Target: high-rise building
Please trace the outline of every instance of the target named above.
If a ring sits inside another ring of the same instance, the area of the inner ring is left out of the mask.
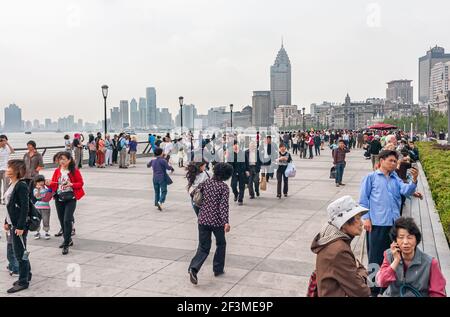
[[[252,99],[252,125],[256,127],[270,127],[273,123],[273,114],[271,114],[272,110],[271,97],[271,91],[254,91]]]
[[[110,115],[111,121],[111,129],[115,130],[116,132],[120,132],[122,129],[122,124],[121,115],[119,107],[113,107],[111,110],[111,117]]]
[[[40,124],[39,120],[35,119],[34,121],[33,119],[33,130],[39,130],[40,128]]]
[[[78,119],[77,130],[79,131],[83,131],[84,125],[83,119]]]
[[[396,102],[402,104],[413,104],[413,88],[411,84],[412,80],[394,80],[387,83],[388,87],[386,90],[386,100],[392,102]]]
[[[121,128],[127,128],[130,126],[129,113],[129,105],[127,100],[121,100],[120,103],[120,108],[121,124]]]
[[[193,131],[194,129],[194,122],[198,115],[197,114],[197,110],[195,106],[195,105],[190,104],[187,105],[183,105],[182,110],[183,108],[183,131]],[[177,116],[176,117],[176,124],[179,128],[181,126],[180,109]]]
[[[225,127],[226,122],[229,120],[230,116],[229,112],[225,111],[227,107],[223,106],[219,106],[221,107],[214,107],[209,109],[207,114],[208,120],[208,126],[211,127],[215,127],[220,128]]]
[[[430,90],[431,83],[430,79],[431,75],[431,70],[436,64],[441,62],[444,63],[450,61],[450,54],[445,54],[445,49],[441,47],[436,46],[430,49],[425,56],[419,58],[419,103],[426,103],[431,101]]]
[[[46,119],[45,120],[45,130],[51,130],[52,128],[52,120],[48,118]]]
[[[269,114],[273,118],[275,108],[281,105],[291,105],[291,64],[287,53],[282,43],[281,48],[278,53],[274,64],[270,67],[271,97],[271,102],[272,108]],[[273,119],[270,120],[273,122]]]
[[[168,108],[160,108],[162,109],[158,109],[159,114],[159,118],[158,125],[159,126],[163,128],[171,128],[172,126],[172,116]]]
[[[22,121],[22,110],[15,104],[10,104],[9,106],[5,108],[5,116],[4,131],[7,132],[16,132],[21,131],[23,130]]]
[[[447,109],[447,104],[446,97],[450,87],[450,62],[443,63],[441,62],[436,64],[431,70],[430,85],[430,101],[435,109],[444,113]]]
[[[141,97],[139,100],[139,107],[140,123],[140,127],[145,129],[148,125],[147,124],[147,103],[146,98]]]
[[[283,128],[287,127],[291,127],[299,125],[299,122],[301,122],[301,118],[300,113],[297,106],[293,105],[281,105],[276,108],[274,112],[275,124],[279,127]]]
[[[134,128],[136,128],[140,126],[140,114],[139,114],[137,101],[133,98],[130,103],[130,108],[131,126]]]
[[[148,87],[146,90],[147,111],[147,126],[149,127],[152,125],[156,125],[156,89],[153,87]]]

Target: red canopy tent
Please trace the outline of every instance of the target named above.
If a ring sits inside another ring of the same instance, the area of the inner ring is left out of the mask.
[[[398,129],[398,127],[389,124],[381,123],[377,123],[377,124],[370,126],[367,128],[374,130],[389,130]]]

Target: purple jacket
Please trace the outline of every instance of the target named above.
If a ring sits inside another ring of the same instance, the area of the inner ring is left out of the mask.
[[[167,175],[167,170],[169,170],[174,171],[173,167],[170,166],[165,159],[161,157],[157,157],[156,159],[150,161],[147,165],[148,168],[152,167],[153,171],[153,180],[156,181],[160,182],[165,180],[165,176]]]
[[[208,179],[199,185],[198,189],[202,192],[203,200],[198,218],[198,222],[200,225],[204,225],[216,227],[221,227],[228,223],[229,223],[229,188],[226,183],[213,179]]]

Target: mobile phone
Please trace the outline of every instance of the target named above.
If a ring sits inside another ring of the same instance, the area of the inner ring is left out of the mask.
[[[411,164],[411,167],[417,170],[418,170],[418,164],[414,162],[414,163]]]

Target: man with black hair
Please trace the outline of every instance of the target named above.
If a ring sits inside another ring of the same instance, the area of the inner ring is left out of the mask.
[[[245,156],[245,152],[241,151],[237,140],[235,140],[233,146],[233,150],[229,153],[227,158],[227,162],[231,164],[233,168],[233,173],[231,181],[231,186],[233,191],[234,197],[234,201],[237,201],[240,206],[243,205],[243,201],[245,192],[245,186],[247,182],[248,177],[250,176],[249,172],[249,168],[246,162]],[[239,185],[239,190],[237,189]]]
[[[408,197],[414,194],[417,186],[418,171],[412,168],[410,173],[413,179],[409,183],[405,183],[395,172],[399,156],[397,151],[393,150],[384,150],[379,153],[380,165],[379,169],[365,177],[362,182],[360,196],[360,205],[370,210],[369,213],[363,216],[365,230],[367,231],[367,247],[368,251],[369,265],[374,263],[378,265],[382,264],[384,251],[390,248],[391,240],[390,242],[389,233],[395,221],[400,217],[401,199],[401,195]],[[382,291],[377,287],[372,287],[372,295],[376,296]]]
[[[9,187],[9,180],[7,176],[6,177],[7,164],[10,158],[10,155],[15,153],[13,152],[15,152],[12,146],[9,144],[8,139],[6,135],[0,135],[0,185],[3,184],[3,189],[1,193],[1,204],[5,206],[5,194]]]

